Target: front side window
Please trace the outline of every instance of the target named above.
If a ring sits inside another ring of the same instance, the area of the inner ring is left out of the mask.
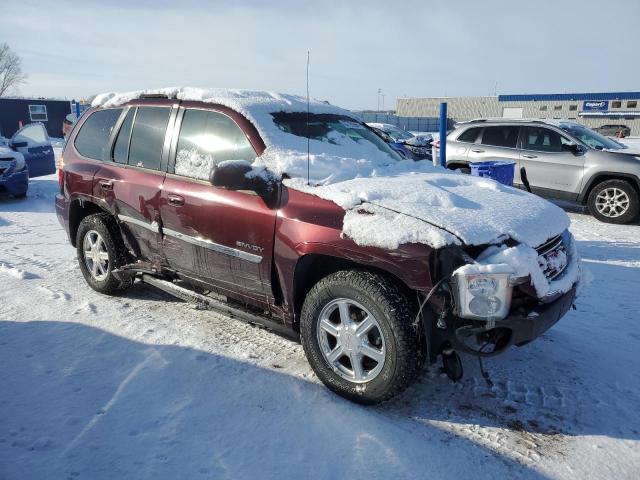
[[[472,143],[474,143],[478,137],[479,133],[480,133],[481,127],[475,127],[467,130],[460,135],[457,140],[461,142]]]
[[[184,113],[177,144],[174,173],[180,175],[202,180],[209,180],[212,169],[222,161],[233,160],[246,160],[251,162],[256,158],[256,153],[243,130],[229,117],[219,112],[193,109],[187,109]]]
[[[542,127],[527,127],[523,143],[523,149],[546,152],[560,152],[564,151],[563,145],[569,145],[571,142],[555,131]]]
[[[40,145],[49,143],[49,138],[47,132],[45,128],[42,124],[29,124],[17,132],[13,139],[14,142],[19,142],[26,141],[30,145]]]
[[[156,170],[160,170],[165,135],[171,109],[167,107],[139,107],[133,125],[129,150],[128,164],[139,167]]]
[[[78,152],[83,156],[91,159],[100,160],[105,160],[108,156],[108,150],[111,133],[123,109],[106,109],[93,112],[86,120],[81,127],[79,132],[76,137],[74,145]]]
[[[519,128],[518,126],[491,126],[485,128],[484,131],[481,144],[485,145],[512,148],[516,148],[518,136]]]
[[[32,122],[41,121],[47,121],[48,119],[47,113],[47,109],[45,105],[29,105],[29,109],[30,119]]]

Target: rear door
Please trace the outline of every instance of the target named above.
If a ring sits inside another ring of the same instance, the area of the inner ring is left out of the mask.
[[[178,118],[176,130],[178,134],[173,144],[169,170],[161,194],[160,209],[162,218],[163,250],[169,265],[185,274],[218,288],[222,293],[245,297],[266,305],[271,302],[271,272],[276,210],[267,206],[262,198],[252,191],[231,191],[212,186],[209,181],[212,170],[222,161],[233,160],[253,161],[261,147],[245,133],[251,124],[234,111],[196,108],[182,108]]]
[[[33,123],[25,126],[16,132],[11,141],[12,147],[23,155],[27,165],[29,173],[29,177],[35,177],[52,174],[56,172],[55,157],[54,152],[45,127],[40,123]]]
[[[171,105],[143,105],[129,108],[124,112],[117,127],[111,151],[110,161],[104,162],[94,176],[94,196],[102,200],[109,210],[123,223],[126,241],[139,257],[157,265],[162,264],[160,228],[160,197],[165,175],[168,153],[168,145],[167,130],[175,115]]]
[[[575,200],[581,189],[584,169],[584,155],[575,153],[568,148],[573,143],[570,139],[554,129],[544,126],[525,126],[523,130],[520,158],[520,166],[526,169],[527,177],[533,191],[543,196],[562,199]]]

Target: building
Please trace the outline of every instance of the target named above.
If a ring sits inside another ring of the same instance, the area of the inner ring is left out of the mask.
[[[44,124],[50,137],[55,138],[63,138],[62,128],[65,117],[72,112],[71,107],[71,102],[67,100],[62,100],[23,98],[0,98],[0,136],[7,138],[11,138],[20,127],[33,122],[40,122]]]
[[[488,117],[517,118],[562,119],[574,120],[591,128],[607,125],[625,125],[631,129],[631,135],[640,135],[640,92],[605,92],[601,93],[528,94],[469,97],[415,98],[398,98],[397,103],[397,115],[405,117],[431,117],[438,116],[440,102],[447,102],[448,116],[456,122]]]

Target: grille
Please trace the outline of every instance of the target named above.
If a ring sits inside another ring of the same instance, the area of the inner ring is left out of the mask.
[[[568,261],[568,256],[565,243],[562,235],[550,239],[536,249],[539,255],[538,258],[538,262],[544,274],[548,281],[552,281],[561,275],[567,267]]]

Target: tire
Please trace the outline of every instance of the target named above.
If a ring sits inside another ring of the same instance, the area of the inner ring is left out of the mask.
[[[613,179],[604,181],[596,185],[591,191],[588,198],[588,206],[592,215],[599,220],[606,223],[623,224],[629,223],[637,217],[639,210],[639,200],[637,192],[630,183],[624,180]]]
[[[77,256],[80,268],[85,279],[89,286],[98,292],[105,294],[112,294],[131,285],[131,281],[121,281],[113,275],[113,270],[126,263],[126,250],[119,232],[119,228],[113,218],[105,213],[86,216],[80,223],[77,233],[76,240]],[[88,258],[85,252],[90,251],[94,252],[93,245],[96,246],[94,258]],[[95,270],[92,266],[96,265]]]
[[[363,404],[375,404],[389,399],[401,392],[412,383],[422,366],[424,358],[422,353],[419,330],[412,325],[415,319],[414,309],[394,282],[382,275],[360,270],[338,271],[322,279],[307,294],[302,308],[300,325],[302,345],[311,367],[322,382],[334,392],[352,401]],[[338,346],[343,352],[334,363],[330,363],[329,354],[338,351]],[[358,381],[351,359],[356,358],[356,365],[360,365],[362,374]],[[375,360],[367,355],[373,347],[377,358],[382,351],[382,361]],[[355,333],[371,322],[376,324],[359,336]],[[327,332],[327,321],[331,324],[328,329],[336,329],[336,336]],[[349,322],[345,323],[341,313],[348,311]],[[363,319],[367,315],[372,316],[373,320],[365,323]],[[358,355],[363,355],[361,360],[357,360]],[[368,349],[363,354],[360,349]]]

